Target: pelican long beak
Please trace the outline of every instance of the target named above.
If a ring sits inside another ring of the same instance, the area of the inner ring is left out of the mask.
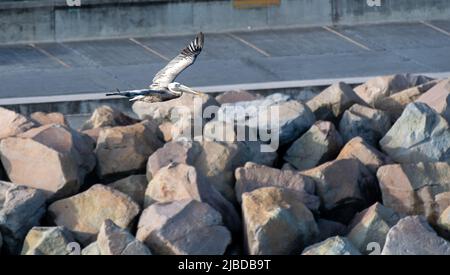
[[[184,85],[180,85],[179,89],[183,92],[190,93],[196,95],[200,95],[201,93],[194,90]]]

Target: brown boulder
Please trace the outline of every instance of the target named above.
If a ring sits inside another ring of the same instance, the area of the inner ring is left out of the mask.
[[[443,80],[436,85],[418,98],[415,102],[421,102],[425,103],[432,108],[443,117],[450,123],[450,77],[449,79]]]
[[[145,121],[129,126],[120,126],[102,129],[99,135],[95,152],[98,160],[97,173],[100,178],[143,170],[150,155],[163,145],[157,125],[149,121]]]
[[[63,125],[69,127],[69,125],[66,119],[62,113],[56,112],[49,113],[39,112],[35,112],[30,115],[31,119],[39,125],[56,124]]]
[[[86,191],[65,199],[57,201],[51,204],[48,209],[49,219],[57,225],[64,226],[72,232],[77,240],[86,245],[95,240],[101,226],[106,219],[111,219],[114,223],[123,228],[127,228],[131,226],[134,219],[140,211],[140,207],[128,196],[112,188],[98,184],[96,184]]]
[[[253,191],[249,193],[244,193],[242,197],[242,209],[244,224],[246,248],[249,254],[254,255],[266,255],[289,254],[302,251],[304,247],[312,243],[319,233],[313,215],[304,204],[300,202],[295,194],[286,189],[274,187],[265,187]]]
[[[0,107],[0,126],[1,124],[0,133],[0,140],[9,137],[22,133],[26,131],[35,126],[35,123],[30,120],[26,117],[20,114],[5,108]]]
[[[82,131],[92,129],[106,127],[125,126],[134,124],[139,122],[139,120],[130,117],[126,115],[120,111],[110,106],[104,105],[95,109],[95,110],[89,119],[82,125],[81,129]]]
[[[298,172],[285,170],[281,170],[249,162],[243,167],[237,168],[235,172],[236,180],[235,189],[237,201],[240,203],[242,200],[242,195],[247,192],[250,192],[257,189],[265,187],[278,187],[286,189],[290,192],[292,196],[296,196],[298,200],[305,204],[310,209],[313,211],[317,211],[320,205],[320,201],[318,197],[315,196],[315,186],[314,181],[310,178],[302,175]]]
[[[148,183],[147,179],[145,175],[132,175],[125,178],[116,181],[108,185],[108,186],[113,188],[129,196],[137,203],[141,206],[145,205],[144,204],[145,191],[147,187]]]

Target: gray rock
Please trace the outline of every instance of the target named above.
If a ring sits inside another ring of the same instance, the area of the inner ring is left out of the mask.
[[[22,186],[7,182],[0,181],[0,229],[3,239],[3,248],[7,253],[14,254],[20,253],[21,246],[26,235],[33,226],[39,225],[41,219],[45,212],[45,204],[46,198],[43,192],[26,186]]]
[[[126,230],[118,226],[112,221],[109,219],[105,220],[100,229],[97,239],[97,243],[98,249],[101,255],[151,255],[150,250],[141,242],[135,239],[133,235]]]
[[[195,168],[186,164],[180,163],[174,163],[159,170],[150,182],[145,194],[145,207],[155,202],[169,202],[186,199],[190,199],[209,204],[211,206],[222,215],[224,223],[231,231],[236,233],[240,231],[241,227],[241,220],[234,206],[228,201],[209,183],[202,176],[197,173]]]
[[[295,194],[286,189],[273,187],[260,188],[248,193],[244,193],[242,197],[242,211],[244,223],[246,247],[249,254],[254,255],[268,255],[289,254],[299,252],[306,246],[312,243],[318,235],[318,228],[312,214],[304,204],[300,202]]]
[[[392,227],[387,236],[385,245],[382,251],[382,255],[450,255],[450,243],[437,235],[427,222],[425,218],[421,216],[410,216],[402,219],[393,227]]]
[[[401,116],[392,127],[380,141],[380,146],[394,161],[402,163],[424,162],[429,161],[450,161],[450,134],[449,125],[445,119],[424,103],[410,103],[405,109]]]
[[[82,248],[81,254],[84,255],[93,255],[91,256],[101,255],[97,242],[93,242],[87,246],[83,249]]]
[[[339,130],[345,142],[347,142],[353,138],[359,136],[363,138],[367,143],[373,146],[377,146],[378,142],[389,130],[391,126],[390,119],[388,115],[385,112],[367,107],[357,104],[355,104],[349,109],[345,111],[339,124]]]
[[[28,233],[25,239],[22,250],[21,255],[70,255],[68,248],[69,243],[73,242],[73,237],[71,233],[63,227],[57,226],[59,227],[33,227]]]
[[[144,206],[145,191],[147,187],[148,183],[146,175],[132,175],[125,178],[116,181],[108,185],[108,186],[113,188],[129,196],[137,203],[141,206]]]
[[[343,145],[343,141],[340,134],[337,131],[332,123],[327,121],[317,121],[311,128],[292,144],[285,154],[284,159],[286,161],[299,170],[304,170],[312,168],[327,161],[334,159]]]
[[[437,162],[435,163],[397,164],[383,166],[378,169],[377,176],[380,186],[384,205],[399,213],[410,215],[423,215],[427,217],[430,222],[435,223],[441,212],[447,208],[450,204],[450,198],[446,193],[450,192],[450,164],[443,162]]]
[[[221,214],[207,204],[192,200],[182,200],[169,203],[156,203],[145,209],[140,218],[136,238],[147,245],[155,255],[222,255],[231,241],[231,234],[222,224]]]
[[[350,86],[342,82],[340,82],[332,85],[307,102],[307,106],[313,111],[315,115],[318,120],[335,120],[347,109],[352,105],[361,101]]]
[[[346,237],[351,241],[360,252],[364,254],[371,252],[368,248],[370,248],[369,243],[375,242],[382,247],[384,246],[386,237],[391,227],[392,227],[397,223],[400,218],[393,210],[386,207],[379,203],[377,203],[362,212],[357,214],[349,226],[349,232]]]
[[[320,205],[320,199],[315,195],[315,185],[313,180],[295,171],[281,170],[249,162],[244,165],[246,166],[236,169],[235,174],[236,180],[235,189],[237,201],[240,203],[242,200],[242,195],[247,192],[250,192],[257,189],[265,187],[278,187],[286,189],[290,192],[292,196],[296,196],[298,200],[305,204],[310,209],[313,211],[317,211]]]
[[[308,247],[303,251],[302,255],[361,255],[357,248],[345,237],[335,236],[336,237],[331,237],[319,243],[312,245]]]

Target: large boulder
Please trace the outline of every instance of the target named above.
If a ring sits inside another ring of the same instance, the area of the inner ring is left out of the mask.
[[[252,142],[222,143],[205,141],[200,143],[195,141],[191,142],[176,141],[167,143],[150,156],[147,163],[147,179],[151,180],[156,172],[160,169],[172,163],[184,163],[196,167],[197,173],[203,177],[211,184],[226,198],[231,201],[235,200],[233,188],[235,180],[234,175],[234,170],[243,165],[248,161],[252,161],[268,165],[272,164],[276,157],[276,153],[264,153],[260,152],[259,144]]]
[[[120,111],[110,106],[104,105],[95,109],[91,116],[81,127],[81,131],[92,129],[106,127],[125,126],[134,124],[139,122],[139,120],[130,117],[126,115]]]
[[[353,159],[345,159],[341,160],[337,160],[325,163],[315,168],[300,172],[304,175],[311,177],[315,181],[316,193],[321,199],[322,206],[324,213],[324,217],[333,220],[345,223],[354,216],[356,212],[375,202],[379,197],[379,191],[376,179],[372,174],[360,161]]]
[[[380,141],[380,146],[394,161],[402,163],[424,162],[429,161],[450,161],[450,132],[449,125],[446,120],[435,111],[423,103],[410,103],[405,109],[402,115]]]
[[[98,233],[105,219],[110,219],[119,226],[123,228],[127,228],[131,226],[134,219],[140,212],[140,207],[128,196],[112,188],[98,184],[93,186],[86,191],[71,197],[52,203],[48,208],[49,219],[57,225],[64,226],[71,231],[76,239],[85,245],[93,241]]]
[[[237,233],[241,228],[241,223],[240,218],[233,205],[227,200],[209,183],[202,176],[197,173],[195,168],[186,164],[180,164],[174,163],[159,170],[150,182],[145,193],[145,207],[155,202],[169,202],[186,199],[190,199],[209,204],[211,206],[222,215],[224,224],[233,232]]]
[[[318,234],[318,228],[313,215],[303,203],[299,201],[297,195],[283,188],[271,187],[263,187],[248,193],[244,193],[242,197],[242,211],[244,224],[246,248],[249,254],[254,255],[267,255],[288,254],[300,252],[308,245],[314,241]]]
[[[81,252],[81,255],[88,255],[97,256],[101,255],[97,242],[92,242],[92,243],[83,248]]]
[[[418,98],[415,102],[421,102],[426,104],[433,109],[443,117],[450,123],[450,77],[449,79],[443,80],[436,85]]]
[[[335,236],[336,237],[331,237],[319,243],[314,244],[304,249],[301,255],[361,255],[357,248],[345,237]]]
[[[359,136],[363,138],[367,143],[377,147],[378,142],[389,130],[391,126],[390,119],[388,115],[382,111],[356,104],[349,109],[345,111],[339,124],[339,130],[345,142],[347,142],[353,138]]]
[[[376,203],[362,212],[358,213],[349,225],[349,232],[346,237],[352,242],[361,253],[367,254],[371,251],[368,250],[370,243],[375,242],[383,248],[386,237],[390,229],[399,221],[400,217],[393,210],[386,207],[379,203]]]
[[[417,99],[424,93],[438,83],[437,79],[425,83],[421,85],[415,86],[393,94],[391,96],[382,98],[376,102],[374,107],[379,110],[386,112],[389,116],[393,124],[399,117],[402,113],[404,109],[408,104],[413,102]]]
[[[102,129],[99,135],[95,152],[98,160],[97,173],[100,178],[143,170],[150,155],[163,145],[161,134],[156,124],[150,121],[146,121],[128,126],[120,126]]]
[[[21,185],[25,185],[45,191],[49,199],[53,200],[75,194],[83,184],[85,176],[94,169],[96,162],[93,150],[94,145],[91,139],[84,135],[65,126],[56,124],[48,124],[30,130],[15,137],[3,139],[0,144],[0,153],[2,162],[10,180]]]
[[[425,218],[421,216],[409,216],[400,220],[395,226],[390,229],[386,239],[385,245],[382,251],[382,255],[450,255],[450,243],[436,234],[436,233],[427,222]]]
[[[221,105],[227,103],[233,103],[245,101],[250,101],[255,100],[262,99],[261,95],[243,90],[234,90],[232,91],[228,91],[219,95],[215,97],[216,101]]]
[[[355,103],[361,102],[361,99],[358,97],[350,86],[342,82],[340,82],[332,85],[307,102],[307,106],[313,111],[315,115],[318,120],[330,120],[334,121],[347,109]]]
[[[108,186],[113,188],[131,197],[138,205],[142,206],[144,205],[145,191],[148,185],[148,181],[147,180],[146,175],[130,175],[130,176],[118,180],[108,185]]]
[[[340,152],[336,159],[338,160],[343,159],[356,159],[360,161],[364,166],[374,174],[376,173],[379,167],[383,165],[392,163],[392,160],[387,156],[378,150],[374,147],[365,142],[361,137],[355,137],[346,143]]]
[[[317,211],[320,205],[320,201],[318,197],[314,195],[315,193],[315,186],[314,181],[310,178],[302,175],[298,172],[286,170],[281,170],[249,162],[243,167],[237,168],[235,172],[236,179],[235,190],[237,201],[242,203],[242,195],[247,192],[250,192],[257,189],[265,187],[278,187],[286,189],[291,193],[291,196],[295,196],[312,211]]]
[[[343,145],[343,141],[340,134],[337,131],[332,123],[327,121],[318,121],[305,133],[291,145],[284,156],[284,160],[286,161],[299,170],[304,170],[312,168],[327,161],[334,159]]]
[[[345,235],[347,230],[347,226],[341,223],[329,220],[319,218],[317,221],[317,225],[319,230],[319,235],[317,239],[318,243],[325,240],[331,237],[338,236],[343,236]]]
[[[25,132],[36,125],[36,124],[28,118],[20,114],[5,108],[0,107],[0,126],[1,124],[0,133],[0,140],[9,137]]]
[[[231,241],[231,234],[222,224],[222,219],[220,213],[207,204],[192,200],[181,200],[168,203],[156,203],[145,209],[140,218],[136,238],[147,245],[155,255],[222,255]]]
[[[447,238],[447,239],[450,238],[450,206],[448,206],[441,214],[437,222],[437,224],[439,228]]]
[[[377,173],[378,180],[380,185],[384,205],[394,210],[399,213],[410,215],[425,215],[432,223],[437,220],[441,212],[450,205],[449,197],[445,193],[450,192],[450,163],[438,162],[436,163],[396,164],[388,165],[380,167]]]
[[[96,243],[99,251],[101,255],[151,255],[150,251],[143,243],[138,240],[130,233],[126,230],[121,228],[108,218],[103,223],[100,229],[97,239]]]
[[[71,233],[63,227],[60,226],[56,227],[33,227],[28,233],[25,239],[21,254],[24,255],[66,255],[70,254],[68,247],[69,243],[73,242],[73,237]]]
[[[25,186],[21,186],[8,182],[0,181],[0,230],[3,240],[3,248],[7,253],[14,254],[20,253],[21,246],[24,239],[29,230],[34,226],[39,225],[41,219],[45,212],[45,195],[43,191],[38,190]]]
[[[422,76],[416,77],[406,74],[395,74],[397,75],[382,76],[370,79],[364,83],[358,86],[354,89],[355,93],[366,103],[371,106],[375,106],[379,101],[396,93],[404,90],[414,86],[420,85],[431,80],[431,79]]]

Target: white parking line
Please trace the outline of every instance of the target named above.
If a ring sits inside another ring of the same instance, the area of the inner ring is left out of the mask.
[[[439,32],[448,36],[450,36],[450,32],[447,31],[443,29],[428,22],[422,21],[419,22]]]
[[[30,43],[29,46],[37,50],[48,57],[61,65],[66,68],[71,68],[71,66],[66,63],[62,60],[55,56],[43,49],[32,43]]]
[[[322,27],[322,28],[344,39],[357,46],[366,50],[371,51],[371,49],[363,44],[358,42],[347,36],[329,27],[325,26]]]
[[[156,55],[166,61],[170,61],[170,59],[162,54],[153,49],[146,45],[140,42],[133,38],[129,38],[130,41],[140,46],[146,50]]]
[[[262,49],[258,48],[257,46],[246,40],[234,34],[230,33],[228,33],[229,36],[239,41],[253,49],[257,51],[263,55],[267,57],[270,57],[271,55]]]

